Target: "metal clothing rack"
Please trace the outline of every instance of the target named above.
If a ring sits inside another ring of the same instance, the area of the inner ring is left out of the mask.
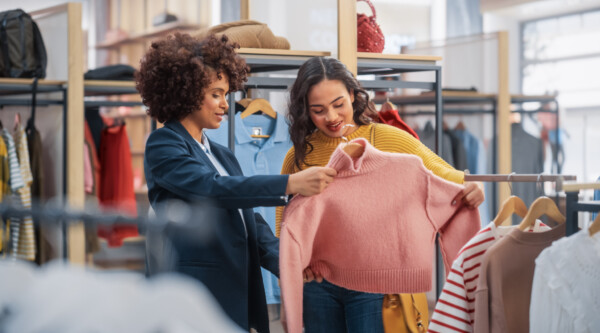
[[[66,198],[67,188],[67,121],[67,90],[65,81],[48,80],[42,79],[38,81],[36,89],[36,94],[45,93],[60,93],[60,97],[56,98],[43,98],[45,99],[36,98],[35,106],[62,105],[63,117],[63,133],[62,137],[63,141],[62,147],[64,152],[62,157],[63,163],[63,180],[62,182],[63,194]],[[0,109],[4,106],[32,106],[33,98],[14,98],[11,96],[30,95],[33,91],[33,79],[0,78]]]
[[[600,182],[584,183],[576,183],[567,183],[563,184],[563,189],[566,194],[566,216],[567,220],[566,235],[569,236],[575,233],[579,230],[578,223],[579,221],[578,216],[578,212],[582,211],[589,212],[600,212],[600,201],[583,202],[579,202],[579,194],[580,190],[589,189],[600,190]]]

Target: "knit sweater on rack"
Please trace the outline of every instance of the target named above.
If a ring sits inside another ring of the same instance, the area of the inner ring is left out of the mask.
[[[452,200],[464,187],[440,178],[424,167],[422,160],[415,155],[380,152],[362,138],[353,141],[366,147],[364,152],[359,158],[352,158],[344,152],[341,144],[334,152],[328,165],[339,172],[334,181],[321,194],[310,197],[295,196],[285,210],[280,245],[280,266],[282,291],[290,333],[302,332],[302,271],[308,267],[331,283],[348,289],[372,293],[416,293],[430,290],[435,237],[439,233],[439,241],[447,272],[459,249],[479,230],[480,223],[478,211],[451,205]]]
[[[464,180],[464,172],[455,169],[430,150],[418,140],[406,132],[397,128],[383,124],[371,124],[358,127],[354,132],[346,137],[350,140],[360,138],[364,138],[368,140],[370,144],[380,151],[392,153],[404,153],[419,156],[426,168],[432,171],[436,175],[447,180],[455,183],[462,184]],[[335,138],[329,137],[319,131],[315,131],[311,136],[308,141],[314,148],[306,156],[305,163],[300,170],[296,166],[294,160],[295,151],[293,146],[288,152],[284,160],[281,174],[292,174],[298,172],[311,166],[325,166],[338,145],[343,142],[341,138]],[[281,220],[283,212],[283,207],[278,207],[276,213],[276,235],[279,236],[281,227]]]

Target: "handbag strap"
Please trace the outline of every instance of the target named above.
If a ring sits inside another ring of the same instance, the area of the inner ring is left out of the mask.
[[[357,2],[366,2],[369,6],[371,8],[372,14],[372,18],[375,19],[376,19],[376,13],[375,8],[371,1],[369,0],[357,0]]]

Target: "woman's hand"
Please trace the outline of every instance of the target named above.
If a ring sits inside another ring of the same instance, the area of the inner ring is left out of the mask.
[[[471,209],[475,209],[484,202],[485,198],[483,187],[483,183],[479,182],[464,182],[464,189],[456,195],[452,202],[452,206],[462,202],[462,203]]]
[[[311,167],[296,173],[289,175],[287,188],[286,189],[286,194],[300,194],[304,196],[312,196],[321,193],[333,180],[337,172],[335,169],[327,167]]]
[[[312,280],[316,280],[319,284],[320,283],[323,281],[323,277],[319,274],[318,273],[314,273],[310,268],[306,268],[303,272],[303,279],[305,283],[308,283],[314,281]]]

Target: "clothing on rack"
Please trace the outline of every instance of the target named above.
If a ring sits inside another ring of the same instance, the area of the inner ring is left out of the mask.
[[[435,150],[435,130],[432,123],[428,121],[422,130],[417,130],[417,132],[421,142],[431,150]],[[454,166],[453,152],[451,138],[445,133],[443,133],[442,142],[442,152],[440,156],[449,164]]]
[[[380,122],[390,125],[405,131],[412,135],[417,139],[420,139],[417,133],[409,126],[402,120],[397,109],[386,110],[377,112]]]
[[[516,228],[487,250],[483,258],[480,268],[480,273],[475,294],[475,309],[474,332],[480,333],[512,332],[516,333],[529,331],[529,311],[535,265],[535,258],[554,241],[565,235],[566,226],[564,222],[550,230],[536,233],[522,231]]]
[[[487,226],[483,228],[465,244],[454,261],[438,300],[430,322],[429,332],[436,333],[446,332],[450,333],[459,332],[473,332],[473,323],[475,316],[475,294],[480,272],[480,267],[485,253],[491,246],[517,226],[497,226],[491,221]],[[537,220],[533,227],[527,230],[534,233],[551,229]]]
[[[131,153],[125,125],[120,126],[105,128],[102,133],[100,156],[101,173],[100,188],[100,204],[103,209],[110,210],[117,210],[125,214],[132,216],[137,216],[137,207],[134,190],[133,181],[133,174],[131,158]],[[111,227],[99,226],[98,235],[103,238],[106,238],[109,246],[121,246],[124,238],[138,236],[137,226],[133,225],[116,225]]]
[[[596,201],[600,201],[600,190],[594,190],[593,199]],[[597,217],[598,213],[592,213],[592,221]],[[599,182],[600,182],[600,177],[596,180]]]
[[[275,118],[257,114],[242,118],[240,113],[235,114],[235,155],[241,166],[245,176],[273,174],[279,176],[285,155],[292,145],[288,132],[288,126],[283,116],[279,115]],[[263,281],[268,304],[280,303],[280,291],[278,279],[268,271],[262,268]],[[219,129],[204,131],[211,141],[227,146],[228,144],[229,122],[226,120],[221,123]],[[275,207],[258,207],[253,210],[263,216],[274,234],[275,232]],[[267,138],[252,138],[253,132],[259,132],[270,137]]]
[[[487,166],[487,156],[485,147],[482,141],[466,129],[455,129],[451,131],[460,141],[464,147],[467,159],[467,168],[471,174],[484,174],[488,173]],[[490,188],[489,184],[485,183],[484,186],[486,190],[486,199],[479,207],[479,209],[482,222],[491,220],[489,203],[493,196],[487,194],[487,192]]]
[[[295,196],[284,211],[280,250],[281,284],[289,332],[302,332],[302,270],[308,267],[331,283],[348,289],[373,293],[414,293],[430,291],[435,234],[440,233],[439,239],[447,272],[458,250],[479,230],[480,222],[477,211],[451,205],[452,198],[464,188],[440,178],[424,167],[422,160],[415,155],[387,153],[377,150],[363,138],[351,141],[364,146],[365,152],[358,158],[352,158],[343,151],[343,144],[338,147],[331,156],[328,166],[337,170],[336,180],[323,193],[310,197]],[[360,195],[356,194],[355,188],[360,188]]]
[[[533,333],[550,332],[563,333],[586,332],[600,332],[600,318],[598,314],[600,307],[600,289],[598,285],[600,278],[600,232],[590,236],[588,229],[582,229],[574,235],[557,240],[537,257],[533,282],[529,312],[529,331]]]
[[[16,128],[14,138],[15,147],[19,161],[19,167],[23,183],[23,187],[19,189],[21,204],[25,209],[31,209],[32,205],[31,190],[31,186],[33,179],[30,166],[29,157],[27,137],[23,126],[19,123]],[[36,251],[35,231],[32,216],[24,216],[22,223],[22,229],[19,235],[19,251],[23,259],[35,261]]]
[[[31,195],[34,202],[42,200],[44,189],[43,160],[42,156],[43,150],[41,135],[35,126],[28,124],[25,130],[27,135],[27,140],[31,171],[33,178],[31,185]]]
[[[544,150],[542,141],[528,133],[524,130],[522,125],[518,123],[513,123],[511,127],[512,139],[512,171],[516,173],[527,174],[541,174],[544,170]],[[521,198],[527,206],[531,205],[535,199],[543,195],[541,187],[536,183],[521,182],[512,184],[512,190],[513,194]]]
[[[10,192],[10,183],[9,172],[8,153],[6,145],[1,135],[0,138],[0,202],[2,202]],[[9,231],[7,223],[6,225],[4,220],[0,220],[0,252],[4,253],[6,250],[5,238]]]
[[[464,170],[468,169],[467,153],[465,147],[463,143],[455,132],[454,130],[444,130],[443,133],[447,135],[450,139],[451,144],[452,148],[452,153],[454,164],[452,166],[459,170]]]

